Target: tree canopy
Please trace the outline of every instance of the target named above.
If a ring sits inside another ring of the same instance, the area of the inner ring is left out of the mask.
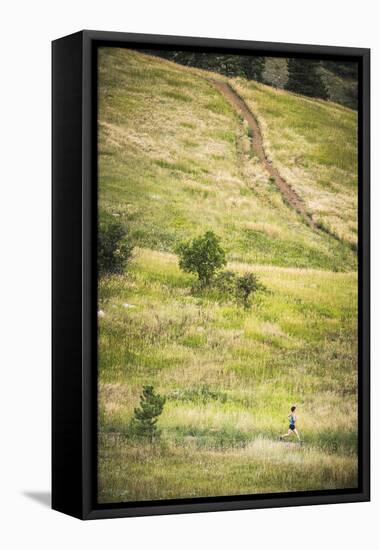
[[[315,97],[323,99],[328,99],[328,93],[326,88],[318,71],[320,62],[309,59],[304,59],[290,58],[288,61],[288,80],[285,87],[287,90],[311,97]]]
[[[219,237],[212,231],[207,231],[205,234],[194,239],[180,244],[177,248],[177,252],[179,256],[179,265],[182,270],[188,272],[197,273],[199,281],[202,286],[208,286],[216,271],[226,264],[225,252],[221,246]]]

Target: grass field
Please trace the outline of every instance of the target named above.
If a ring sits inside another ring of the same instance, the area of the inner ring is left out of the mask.
[[[337,104],[303,97],[257,83],[236,78],[233,82],[233,87],[245,100],[257,117],[265,137],[265,149],[267,154],[282,174],[304,200],[307,207],[317,221],[334,234],[355,247],[357,243],[357,184],[358,178],[357,155],[357,112]]]
[[[357,483],[357,258],[352,246],[356,241],[356,147],[353,111],[330,103],[304,98],[238,79],[230,83],[250,104],[261,126],[269,156],[304,199],[310,211],[331,228],[339,238],[311,229],[285,202],[250,149],[248,127],[210,83],[207,73],[127,50],[101,48],[99,58],[99,208],[126,222],[135,246],[132,258],[124,274],[103,276],[99,281],[99,502],[108,502],[355,487]],[[244,309],[228,296],[194,289],[195,277],[180,270],[175,252],[177,243],[210,229],[219,235],[227,254],[228,268],[240,274],[253,270],[266,288],[255,295],[250,309]],[[129,437],[128,428],[144,384],[151,384],[167,399],[159,423],[161,438],[151,444]],[[287,430],[287,411],[294,402],[298,407],[298,428],[305,442],[301,447],[293,442],[280,443],[277,436]],[[312,117],[313,135],[311,125],[306,123],[307,114]],[[329,138],[339,120],[334,140]]]

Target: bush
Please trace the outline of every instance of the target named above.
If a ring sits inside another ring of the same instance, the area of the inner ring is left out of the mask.
[[[223,294],[233,295],[235,291],[236,274],[231,271],[222,271],[217,273],[214,280],[214,287],[218,290]]]
[[[165,401],[165,397],[155,393],[153,386],[147,385],[143,387],[143,391],[140,397],[140,407],[134,409],[134,417],[131,424],[131,431],[133,435],[135,435],[148,438],[151,441],[160,435],[160,433],[156,425],[158,418],[162,413]]]
[[[99,218],[98,231],[98,270],[100,275],[108,273],[121,273],[132,255],[133,247],[128,238],[128,231],[124,224],[110,215],[106,214],[101,214]]]
[[[177,252],[179,256],[179,266],[183,271],[197,274],[201,287],[208,286],[217,270],[226,264],[225,253],[220,244],[220,239],[211,231],[207,231],[204,235],[180,244],[177,248]]]
[[[237,276],[237,274],[231,271],[220,271],[215,277],[212,286],[223,295],[234,298],[247,309],[250,305],[250,298],[252,294],[260,290],[264,290],[264,286],[259,281],[257,276],[252,273],[246,273],[241,276]]]
[[[235,292],[237,300],[247,309],[250,305],[250,295],[263,288],[259,282],[257,276],[252,273],[245,273],[244,275],[237,278],[235,284]]]

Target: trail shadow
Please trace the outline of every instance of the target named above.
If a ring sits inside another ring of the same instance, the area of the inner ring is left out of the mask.
[[[23,491],[22,494],[26,497],[31,499],[43,506],[47,507],[51,507],[51,493],[47,491]]]

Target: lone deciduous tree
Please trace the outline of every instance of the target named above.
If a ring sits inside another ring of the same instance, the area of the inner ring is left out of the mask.
[[[159,436],[159,431],[156,425],[159,417],[162,413],[165,401],[165,397],[155,393],[153,386],[149,385],[144,385],[140,400],[140,406],[134,409],[134,416],[132,422],[132,432],[136,435],[148,438],[151,442],[155,437]]]
[[[207,231],[204,235],[180,244],[177,248],[177,252],[179,256],[179,265],[182,270],[188,272],[196,273],[200,282],[201,286],[208,286],[210,283],[216,271],[226,264],[225,253],[221,246],[219,237],[215,235],[213,231]]]

